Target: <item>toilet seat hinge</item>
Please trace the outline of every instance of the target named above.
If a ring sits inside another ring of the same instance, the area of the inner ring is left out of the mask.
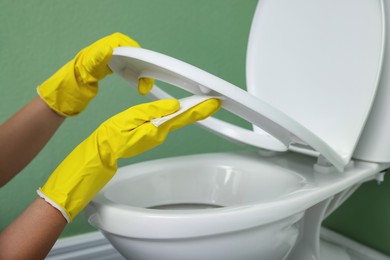
[[[320,155],[319,154],[316,164],[315,163],[313,167],[315,171],[316,172],[326,174],[337,172],[337,171],[336,167],[331,164],[324,156]]]

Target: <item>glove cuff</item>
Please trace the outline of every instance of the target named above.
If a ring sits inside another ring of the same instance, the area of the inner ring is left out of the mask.
[[[115,173],[117,169],[116,165],[109,167],[105,165],[100,156],[99,145],[96,141],[96,134],[92,134],[75,148],[62,162],[54,171],[43,186],[38,190],[38,194],[48,202],[63,213],[64,217],[70,222],[79,214],[90,201],[103,187],[112,177]]]
[[[72,222],[71,221],[70,217],[66,210],[49,198],[45,195],[41,189],[40,187],[37,191],[37,194],[42,198],[48,203],[55,208],[61,213],[68,223]]]

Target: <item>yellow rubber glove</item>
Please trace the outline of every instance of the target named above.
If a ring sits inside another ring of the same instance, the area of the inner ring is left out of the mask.
[[[79,52],[76,57],[65,65],[52,76],[37,88],[38,93],[45,102],[50,107],[59,114],[67,117],[77,115],[86,108],[89,102],[98,92],[98,81],[102,79],[112,72],[108,66],[108,63],[112,57],[113,49],[120,46],[127,46],[140,47],[138,43],[122,33],[115,33],[97,41]],[[144,78],[139,80],[138,89],[140,94],[145,95],[151,90],[155,80]]]
[[[69,223],[89,202],[95,195],[113,176],[117,169],[117,159],[122,158],[129,158],[152,148],[162,143],[165,139],[169,132],[207,117],[219,109],[220,101],[216,99],[209,99],[157,127],[149,121],[175,112],[179,109],[179,102],[174,99],[167,99],[135,106],[114,116],[103,123],[85,140],[70,153],[51,175],[43,187],[38,190],[38,194],[53,206],[61,211]]]

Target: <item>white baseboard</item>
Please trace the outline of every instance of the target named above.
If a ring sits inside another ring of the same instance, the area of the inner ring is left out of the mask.
[[[101,233],[99,231],[90,233],[71,237],[58,240],[49,254],[46,259],[49,260],[86,260],[90,259],[97,260],[124,260],[124,258],[118,253]],[[328,245],[329,243],[338,248],[336,251],[341,251],[349,256],[348,259],[353,260],[390,260],[390,257],[380,253],[368,247],[358,243],[326,228],[321,228],[321,237]],[[335,260],[335,258],[330,259],[320,259],[323,260]],[[332,246],[327,245],[326,248],[331,248]]]
[[[390,257],[383,254],[375,250],[357,242],[341,235],[340,234],[326,228],[322,227],[321,230],[321,239],[334,245],[335,245],[348,254],[351,260],[390,260]],[[326,260],[328,259],[323,259]]]

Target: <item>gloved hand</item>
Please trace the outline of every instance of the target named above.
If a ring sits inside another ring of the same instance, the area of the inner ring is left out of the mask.
[[[179,109],[179,102],[174,99],[166,99],[135,106],[114,116],[103,123],[86,139],[71,152],[51,175],[44,186],[38,190],[38,194],[53,206],[61,211],[69,223],[89,202],[95,195],[113,176],[117,169],[117,159],[122,158],[129,158],[152,148],[162,143],[165,139],[169,132],[207,117],[218,110],[220,106],[220,101],[216,99],[209,99],[157,127],[149,121],[175,112]]]
[[[80,51],[75,58],[65,65],[52,76],[37,88],[38,93],[48,106],[61,115],[66,117],[78,115],[87,106],[89,102],[98,92],[98,81],[113,72],[108,68],[108,63],[112,56],[113,49],[120,46],[125,46],[140,47],[138,43],[127,36],[120,33],[113,34],[101,39]],[[143,78],[139,80],[138,89],[140,94],[145,95],[150,91],[154,83],[153,79]]]

